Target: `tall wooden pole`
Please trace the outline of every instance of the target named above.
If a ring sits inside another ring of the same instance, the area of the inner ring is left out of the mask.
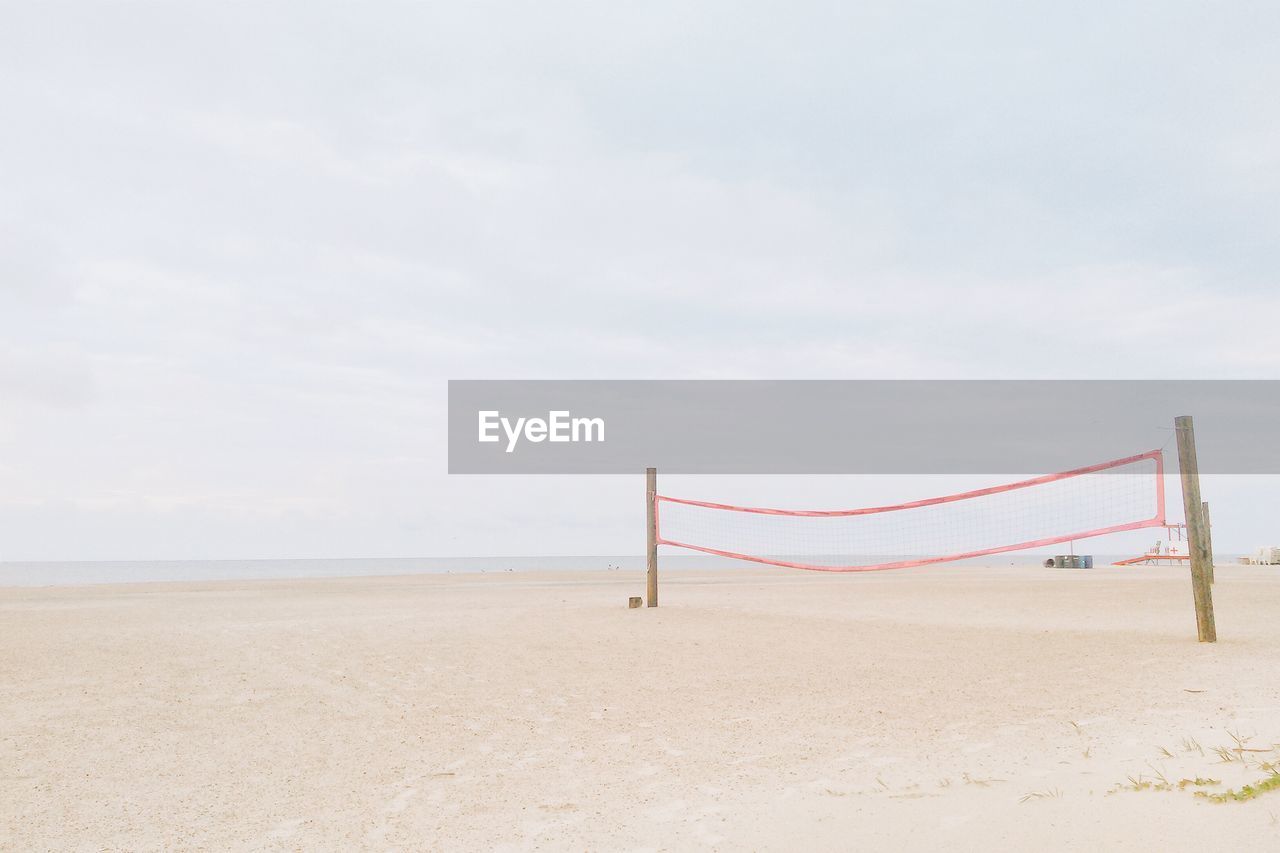
[[[657,548],[656,507],[655,498],[657,489],[656,484],[656,468],[646,468],[647,567],[647,607],[658,607],[657,566]]]
[[[1198,638],[1200,642],[1216,642],[1216,630],[1209,577],[1210,573],[1211,547],[1207,522],[1200,494],[1200,487],[1192,417],[1180,415],[1174,419],[1185,514],[1189,544],[1193,592],[1196,614]]]
[[[1215,579],[1214,574],[1214,561],[1212,545],[1212,536],[1209,504],[1206,500],[1202,505],[1203,516],[1208,550],[1207,571],[1209,584],[1213,584]]]

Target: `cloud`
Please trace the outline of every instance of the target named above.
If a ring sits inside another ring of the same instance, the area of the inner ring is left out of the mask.
[[[1280,356],[1260,329],[1275,312],[1277,193],[1268,145],[1280,123],[1266,12],[1175,6],[1153,18],[1141,4],[1062,8],[1041,4],[657,4],[605,10],[587,3],[344,7],[94,6],[6,9],[0,31],[0,103],[21,131],[0,137],[0,221],[7,225],[0,246],[0,383],[9,488],[5,506],[70,502],[75,520],[109,507],[134,519],[110,546],[12,523],[8,556],[186,556],[194,518],[224,531],[196,555],[430,553],[635,547],[622,513],[585,536],[580,523],[628,489],[594,481],[474,481],[444,476],[444,380],[489,377],[1275,377]]]

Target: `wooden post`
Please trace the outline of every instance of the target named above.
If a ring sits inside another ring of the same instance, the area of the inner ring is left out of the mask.
[[[1200,642],[1216,642],[1216,629],[1213,610],[1208,564],[1211,552],[1207,523],[1200,494],[1200,487],[1192,417],[1180,415],[1174,419],[1184,507],[1189,545],[1193,594],[1196,612],[1198,638]]]
[[[1209,506],[1208,501],[1203,501],[1202,507],[1204,522],[1204,526],[1208,551],[1208,558],[1206,566],[1209,584],[1213,584],[1215,579],[1214,574],[1214,561],[1212,545],[1212,536]]]
[[[655,495],[656,497],[656,468],[646,468],[646,477],[647,585],[647,607],[658,607],[657,566],[657,540]]]

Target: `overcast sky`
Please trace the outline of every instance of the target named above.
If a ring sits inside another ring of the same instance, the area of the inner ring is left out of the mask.
[[[4,3],[0,8],[0,560],[638,552],[641,481],[627,478],[449,478],[445,472],[445,381],[450,378],[1280,378],[1280,68],[1276,3],[790,3]],[[753,495],[862,499],[868,483],[741,484]],[[1256,519],[1239,528],[1213,514],[1240,550],[1280,536]]]

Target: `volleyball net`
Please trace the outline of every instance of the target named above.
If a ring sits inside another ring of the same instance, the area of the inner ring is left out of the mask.
[[[1155,451],[996,486],[893,505],[835,510],[801,510],[738,506],[655,494],[654,519],[656,543],[730,558],[799,569],[832,572],[859,572],[898,569],[1027,549],[1143,528],[1165,526],[1162,451]]]

